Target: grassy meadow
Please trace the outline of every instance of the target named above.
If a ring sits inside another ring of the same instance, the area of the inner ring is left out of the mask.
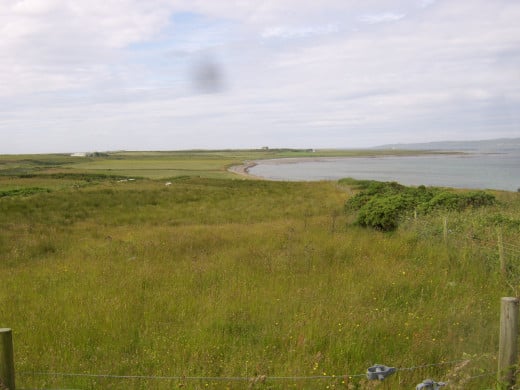
[[[460,212],[440,212],[403,220],[396,231],[386,233],[353,225],[356,216],[345,212],[344,203],[357,191],[355,186],[338,182],[274,182],[246,179],[226,171],[229,166],[251,159],[312,155],[309,151],[202,151],[169,153],[121,152],[99,157],[39,156],[0,156],[0,326],[13,328],[17,387],[29,389],[147,389],[198,388],[319,389],[412,388],[426,378],[448,382],[453,389],[489,389],[495,386],[500,296],[519,296],[520,276],[520,193],[496,192],[497,205]],[[401,370],[383,382],[370,382],[359,375],[376,363],[413,370]],[[501,231],[508,268],[506,277],[500,273],[497,233]],[[108,374],[125,378],[65,374]],[[313,153],[331,155],[331,150]]]
[[[205,150],[162,152],[138,152],[126,151],[106,153],[95,153],[100,155],[80,157],[61,154],[37,155],[0,155],[0,176],[15,178],[20,176],[39,175],[44,174],[46,178],[57,177],[62,179],[65,173],[69,178],[75,174],[77,178],[81,174],[89,175],[92,179],[94,175],[105,175],[127,177],[137,177],[155,179],[164,179],[182,176],[192,176],[208,178],[236,178],[236,175],[228,171],[229,166],[240,165],[245,161],[271,158],[334,157],[343,157],[420,154],[426,152],[373,150],[369,151],[357,150],[309,150],[274,149],[270,150],[229,150],[213,151]]]

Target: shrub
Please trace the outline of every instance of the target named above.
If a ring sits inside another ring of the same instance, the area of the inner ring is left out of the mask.
[[[357,223],[362,226],[371,227],[375,228],[379,230],[388,231],[396,229],[398,225],[398,221],[401,214],[411,205],[411,199],[401,194],[382,197],[374,197],[367,202],[360,210],[357,219]]]
[[[461,211],[469,207],[479,207],[494,204],[496,199],[493,195],[480,191],[472,192],[465,194],[464,193],[460,194],[446,191],[442,191],[436,195],[429,201],[421,205],[421,211],[427,213],[437,209],[445,209],[451,211]]]
[[[424,186],[414,187],[407,187],[394,182],[368,182],[364,181],[361,186],[362,190],[346,202],[345,207],[346,212],[358,211],[356,222],[362,226],[388,231],[396,229],[400,218],[408,212],[415,210],[425,214],[441,209],[452,211],[461,211],[469,207],[477,207],[495,204],[495,196],[481,191],[477,191],[466,193],[458,193],[433,187],[428,188]]]
[[[383,195],[394,195],[400,193],[405,187],[395,182],[388,182],[366,181],[360,181],[357,187],[363,190],[348,200],[345,205],[346,210],[358,210],[370,201],[374,196]]]

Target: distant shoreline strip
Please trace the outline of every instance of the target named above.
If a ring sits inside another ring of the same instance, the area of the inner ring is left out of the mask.
[[[261,180],[265,180],[265,178],[258,176],[253,175],[248,171],[252,168],[259,164],[255,161],[247,161],[240,165],[234,165],[228,168],[228,171],[239,175]]]

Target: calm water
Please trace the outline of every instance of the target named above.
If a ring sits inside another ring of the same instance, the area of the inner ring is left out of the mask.
[[[421,185],[479,189],[497,189],[515,191],[520,187],[520,150],[503,153],[475,153],[463,155],[451,155],[447,156],[435,155],[426,156],[347,158],[321,158],[317,160],[284,159],[259,161],[257,165],[249,170],[250,174],[274,180],[309,181],[324,180],[335,180],[347,177],[358,179],[368,179],[386,181],[395,181],[408,185]]]

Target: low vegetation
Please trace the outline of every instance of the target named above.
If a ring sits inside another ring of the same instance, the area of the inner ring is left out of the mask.
[[[393,389],[412,388],[424,379],[449,380],[451,388],[489,388],[494,385],[498,332],[498,311],[500,296],[518,295],[519,280],[520,198],[516,192],[493,192],[494,201],[483,207],[435,207],[416,215],[400,214],[398,226],[389,233],[357,226],[355,212],[344,213],[344,203],[363,203],[363,193],[374,184],[349,181],[335,182],[293,183],[202,177],[190,171],[161,180],[133,176],[100,169],[49,171],[33,166],[29,175],[0,175],[0,191],[10,193],[0,198],[0,319],[0,326],[14,328],[17,387],[97,389],[245,388],[370,388],[374,386],[358,375],[376,363],[399,367],[415,367],[435,363],[451,363],[400,371],[382,385]],[[509,267],[505,278],[500,271],[497,234],[499,227]],[[220,160],[215,156],[215,166],[223,167],[235,158],[223,152]],[[127,378],[67,376],[62,373],[119,375]],[[443,219],[447,220],[448,235],[444,235]],[[402,190],[397,184],[383,185]],[[464,190],[455,194],[469,197]],[[432,191],[424,188],[405,191]]]
[[[390,231],[396,229],[400,220],[413,213],[429,214],[433,212],[444,211],[462,211],[468,208],[474,208],[492,205],[497,201],[494,195],[482,191],[462,192],[456,192],[452,190],[421,186],[417,187],[408,187],[395,182],[360,181],[356,187],[363,189],[354,196],[348,199],[345,205],[346,211],[357,211],[357,223],[362,226],[370,227],[384,231]],[[339,183],[352,183],[352,179],[345,179]]]
[[[17,196],[26,196],[41,192],[50,192],[50,190],[48,189],[36,187],[28,187],[26,188],[19,188],[7,190],[0,190],[0,198],[2,197]]]

